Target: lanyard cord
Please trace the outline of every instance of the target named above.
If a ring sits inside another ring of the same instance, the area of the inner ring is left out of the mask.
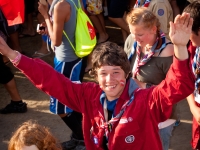
[[[104,111],[104,118],[101,114],[100,112],[100,114],[101,118],[106,121],[100,126],[105,129],[105,135],[108,141],[109,135],[109,134],[112,130],[112,128],[114,124],[114,123],[118,122],[128,106],[131,104],[134,99],[134,94],[132,94],[131,98],[125,102],[121,108],[120,112],[114,117],[110,118],[112,119],[108,121],[108,113],[106,100],[104,100],[104,105],[103,103]]]

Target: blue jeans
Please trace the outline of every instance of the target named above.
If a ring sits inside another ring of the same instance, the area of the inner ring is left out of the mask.
[[[173,124],[165,128],[159,130],[159,134],[161,139],[163,150],[168,150],[169,149],[170,139],[171,135],[172,137],[172,131],[174,127],[174,122]]]

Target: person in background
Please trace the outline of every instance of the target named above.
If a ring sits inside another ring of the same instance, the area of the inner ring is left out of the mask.
[[[16,83],[14,79],[14,76],[9,67],[6,65],[5,64],[3,60],[3,57],[0,53],[0,84],[3,84],[9,94],[11,98],[11,102],[3,108],[0,109],[0,113],[2,114],[15,113],[25,113],[27,110],[27,104],[24,102],[22,100],[17,88]],[[0,31],[0,36],[4,38],[5,42],[7,38],[6,37],[3,33],[3,32]]]
[[[67,77],[72,81],[81,81],[80,77],[81,75],[82,59],[76,55],[74,50],[71,46],[68,40],[63,33],[63,29],[66,32],[69,38],[73,45],[75,44],[75,40],[76,18],[77,12],[75,6],[78,6],[78,0],[48,0],[49,6],[48,4],[44,5],[39,2],[38,10],[44,18],[46,25],[46,29],[51,40],[51,44],[54,45],[55,54],[54,63],[54,67],[56,71],[62,74]],[[67,149],[68,150],[73,149],[78,150],[80,149],[85,150],[83,135],[82,126],[82,117],[81,113],[74,111],[67,106],[60,103],[56,97],[52,95],[50,98],[50,111],[55,114],[58,114],[64,122],[72,131],[71,139],[62,143],[63,150]],[[60,87],[55,86],[55,89],[60,88]],[[50,9],[49,7],[50,4]]]
[[[86,7],[87,13],[89,17],[97,31],[99,36],[97,41],[97,45],[98,44],[108,41],[109,37],[109,36],[106,31],[104,18],[103,15],[103,4],[102,0],[87,0],[87,5]]]
[[[41,125],[33,121],[27,121],[20,125],[18,129],[14,132],[9,142],[8,149],[9,150],[62,150],[61,146],[56,139],[52,134],[47,127]]]
[[[51,47],[50,49],[51,42],[48,36],[49,35],[41,35],[41,38],[42,44],[39,50],[35,51],[33,55],[31,56],[34,58],[41,58],[47,56],[51,54],[51,49],[50,51]],[[45,22],[43,17],[39,12],[37,15],[37,18],[39,25]],[[41,32],[39,31],[41,30],[37,31],[37,32]]]
[[[110,20],[120,27],[122,32],[123,40],[123,44],[130,33],[128,26],[125,20],[127,11],[128,11],[129,1],[130,0],[107,0],[108,10],[108,16],[109,20]]]
[[[146,7],[151,11],[152,11],[155,16],[159,19],[160,25],[160,30],[164,33],[165,33],[166,38],[169,40],[170,40],[169,35],[169,22],[172,21],[173,21],[173,11],[170,3],[169,0],[137,0],[135,6],[134,6],[135,8],[140,7]]]

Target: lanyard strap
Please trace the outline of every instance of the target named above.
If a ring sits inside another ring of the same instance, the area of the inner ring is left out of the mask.
[[[128,106],[131,104],[134,99],[134,93],[133,93],[129,101],[128,99],[122,106],[120,111],[116,116],[111,118],[112,119],[108,121],[108,113],[106,100],[105,99],[103,104],[104,110],[104,116],[102,116],[102,115],[99,111],[101,119],[103,120],[101,126],[101,127],[105,129],[105,135],[108,141],[109,135],[109,134],[112,130],[113,125],[117,122],[118,122]]]

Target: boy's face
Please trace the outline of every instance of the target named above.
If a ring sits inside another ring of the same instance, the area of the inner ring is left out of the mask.
[[[119,98],[123,91],[126,83],[125,73],[121,68],[120,66],[114,66],[104,65],[97,69],[97,79],[99,83],[100,88],[104,91],[108,100],[111,101],[116,99]]]
[[[196,35],[193,31],[190,36],[190,40],[192,41],[193,46],[198,47],[200,46],[200,31],[198,31],[198,35]]]

